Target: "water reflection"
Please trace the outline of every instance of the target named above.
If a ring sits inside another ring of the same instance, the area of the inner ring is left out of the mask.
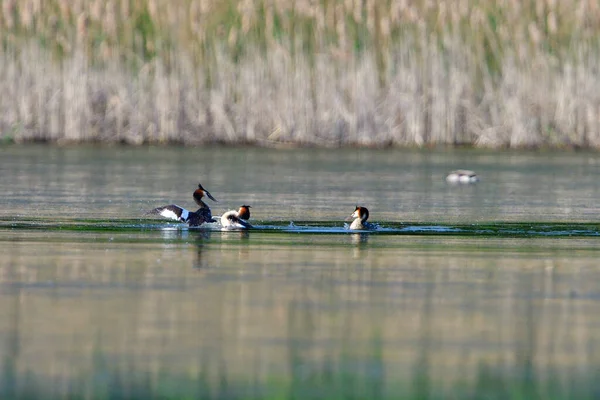
[[[165,240],[163,247],[166,249],[184,246],[192,249],[195,253],[195,258],[192,264],[192,268],[197,269],[203,269],[215,267],[219,264],[219,260],[209,260],[206,254],[206,245],[211,242],[211,238],[220,243],[237,243],[241,244],[246,243],[246,246],[236,246],[238,254],[242,259],[247,252],[249,240],[251,234],[249,230],[214,230],[210,227],[205,227],[198,229],[189,229],[184,226],[168,226],[160,230],[161,237]]]
[[[359,233],[351,233],[350,235],[353,246],[354,245],[358,247],[362,247],[364,248],[368,243],[369,237],[369,233],[366,233],[363,232]]]
[[[362,232],[358,233],[353,233],[349,234],[353,247],[352,249],[354,258],[359,258],[367,247],[369,239],[369,233]]]
[[[162,239],[164,239],[166,244],[170,243],[175,239],[187,239],[191,231],[186,227],[182,229],[181,225],[177,226],[172,226],[170,225],[163,228],[159,229]]]
[[[193,244],[195,248],[196,252],[196,256],[192,268],[201,270],[210,266],[209,262],[204,256],[204,248],[205,244],[209,241],[212,235],[212,230],[196,230],[192,232],[194,239]]]
[[[242,241],[246,241],[249,240],[250,236],[250,230],[222,230],[220,234],[224,241],[225,240],[233,240],[237,239]]]

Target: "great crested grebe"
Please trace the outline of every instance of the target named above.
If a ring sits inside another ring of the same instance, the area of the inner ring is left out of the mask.
[[[452,183],[476,183],[479,179],[475,172],[470,170],[455,170],[447,174],[446,181]]]
[[[247,221],[250,217],[250,210],[251,206],[247,205],[240,206],[238,211],[232,210],[227,212],[223,214],[220,220],[221,224],[223,228],[232,229],[245,229],[252,228],[252,225]]]
[[[376,225],[373,224],[366,221],[369,217],[369,212],[366,207],[356,206],[355,210],[351,216],[346,219],[348,221],[353,220],[349,228],[349,229],[354,230],[364,230],[375,229]]]
[[[189,211],[177,205],[173,204],[160,207],[151,210],[148,214],[160,215],[166,218],[187,223],[191,227],[199,226],[206,222],[209,223],[216,222],[216,220],[212,218],[212,214],[208,205],[201,200],[205,195],[212,200],[218,202],[207,190],[203,188],[201,184],[198,184],[198,188],[193,193],[194,200],[200,207],[196,212]]]

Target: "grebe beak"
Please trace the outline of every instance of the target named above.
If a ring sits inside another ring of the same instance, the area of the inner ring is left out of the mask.
[[[354,211],[352,215],[346,218],[345,221],[350,222],[348,221],[352,221],[357,218],[358,218],[358,211]]]

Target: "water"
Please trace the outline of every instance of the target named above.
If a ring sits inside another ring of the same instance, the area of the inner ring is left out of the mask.
[[[243,398],[598,398],[600,391],[596,378],[600,363],[599,250],[597,155],[592,153],[505,153],[470,151],[304,150],[143,148],[55,148],[28,146],[0,148],[2,200],[0,219],[0,398]],[[144,215],[148,209],[173,202],[194,209],[191,193],[199,181],[220,201],[211,205],[215,215],[244,203],[252,204],[253,232],[223,232],[213,227],[192,229]],[[357,203],[368,207],[380,230],[364,234],[349,233],[342,225]],[[480,174],[482,181],[474,186],[447,185],[443,175],[455,168],[471,168]]]

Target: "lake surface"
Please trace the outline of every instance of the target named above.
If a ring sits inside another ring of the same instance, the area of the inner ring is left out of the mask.
[[[598,398],[600,394],[600,264],[599,155],[592,153],[360,150],[82,147],[0,146],[0,202],[0,398],[296,398],[498,398]],[[219,202],[208,202],[216,216],[243,203],[252,205],[253,231],[222,231],[214,224],[195,229],[145,215],[151,208],[172,203],[195,210],[191,194],[200,181]],[[357,203],[368,207],[379,230],[365,233],[350,233],[343,225]],[[474,169],[482,178],[476,185],[451,185],[444,181],[445,173],[458,168]]]

